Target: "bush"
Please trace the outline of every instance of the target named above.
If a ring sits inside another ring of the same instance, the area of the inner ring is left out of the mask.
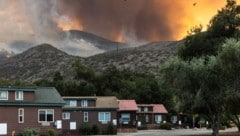
[[[24,128],[22,135],[25,136],[39,136],[39,130],[38,130],[34,128],[26,128],[25,130]]]
[[[113,123],[109,123],[107,126],[105,131],[103,131],[103,133],[108,135],[112,135],[117,133],[117,131],[116,127],[114,127]]]
[[[97,125],[95,124],[94,124],[91,129],[91,133],[94,135],[100,134],[99,133],[100,131]]]
[[[83,135],[90,135],[91,133],[91,128],[87,123],[83,123],[80,128],[80,133]]]
[[[54,129],[49,129],[47,133],[47,136],[56,136],[56,133]]]
[[[171,124],[167,122],[165,123],[161,123],[159,127],[159,129],[171,130],[172,128]]]

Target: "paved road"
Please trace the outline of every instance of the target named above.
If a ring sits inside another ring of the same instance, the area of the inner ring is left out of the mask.
[[[211,134],[212,131],[209,129],[203,128],[201,129],[181,129],[165,130],[139,130],[138,132],[132,133],[118,133],[118,135],[123,136],[177,136],[194,135],[207,134]],[[237,128],[231,128],[229,129],[219,131],[221,132],[233,132],[237,131]]]

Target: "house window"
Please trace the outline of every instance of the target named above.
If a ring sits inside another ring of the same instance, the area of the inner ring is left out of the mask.
[[[162,120],[162,115],[155,115],[155,121],[156,123],[160,123]]]
[[[138,111],[141,112],[141,107],[138,107]]]
[[[67,100],[64,102],[66,102],[65,106],[70,107],[77,107],[77,101],[75,100]]]
[[[148,112],[148,107],[144,107],[144,112]]]
[[[98,119],[100,122],[107,122],[111,120],[111,116],[110,112],[99,112]]]
[[[54,120],[54,110],[52,109],[40,109],[38,112],[39,118],[39,122],[53,122]]]
[[[82,100],[81,103],[82,108],[83,107],[87,107],[88,105],[88,101],[86,100]]]
[[[16,91],[15,94],[15,100],[23,100],[23,92],[21,91]]]
[[[8,92],[6,91],[0,91],[0,100],[8,100]]]
[[[62,118],[63,120],[67,120],[70,119],[70,113],[69,112],[66,112],[62,113]]]
[[[24,109],[23,108],[19,108],[18,111],[18,123],[24,123]]]
[[[147,115],[145,115],[145,120],[148,124],[149,120],[149,116]]]
[[[177,123],[177,116],[172,116],[171,119],[172,123]]]
[[[123,122],[129,122],[130,120],[130,114],[128,113],[125,113],[121,114],[122,123]]]
[[[84,122],[88,122],[88,112],[84,112]]]

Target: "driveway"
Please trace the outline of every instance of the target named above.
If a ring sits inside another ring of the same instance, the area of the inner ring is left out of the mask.
[[[165,130],[138,130],[138,132],[132,133],[118,133],[118,135],[123,136],[180,136],[193,135],[210,134],[211,134],[212,130],[210,129],[203,128],[199,129],[195,128],[197,129],[181,129]],[[220,132],[236,132],[237,130],[237,128],[228,128],[230,129],[220,130]]]

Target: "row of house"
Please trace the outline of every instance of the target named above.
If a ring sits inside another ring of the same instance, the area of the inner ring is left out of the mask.
[[[76,135],[80,133],[80,129],[83,124],[96,125],[102,129],[111,123],[119,132],[128,131],[136,131],[138,126],[146,125],[148,127],[152,127],[165,120],[165,116],[168,112],[162,104],[136,104],[135,100],[119,100],[113,96],[100,97],[96,96],[76,97],[62,97],[55,88],[51,87],[10,87],[0,87],[0,135],[20,135],[25,128],[34,128],[38,129],[40,133],[45,134],[50,129],[54,129],[57,135]]]

